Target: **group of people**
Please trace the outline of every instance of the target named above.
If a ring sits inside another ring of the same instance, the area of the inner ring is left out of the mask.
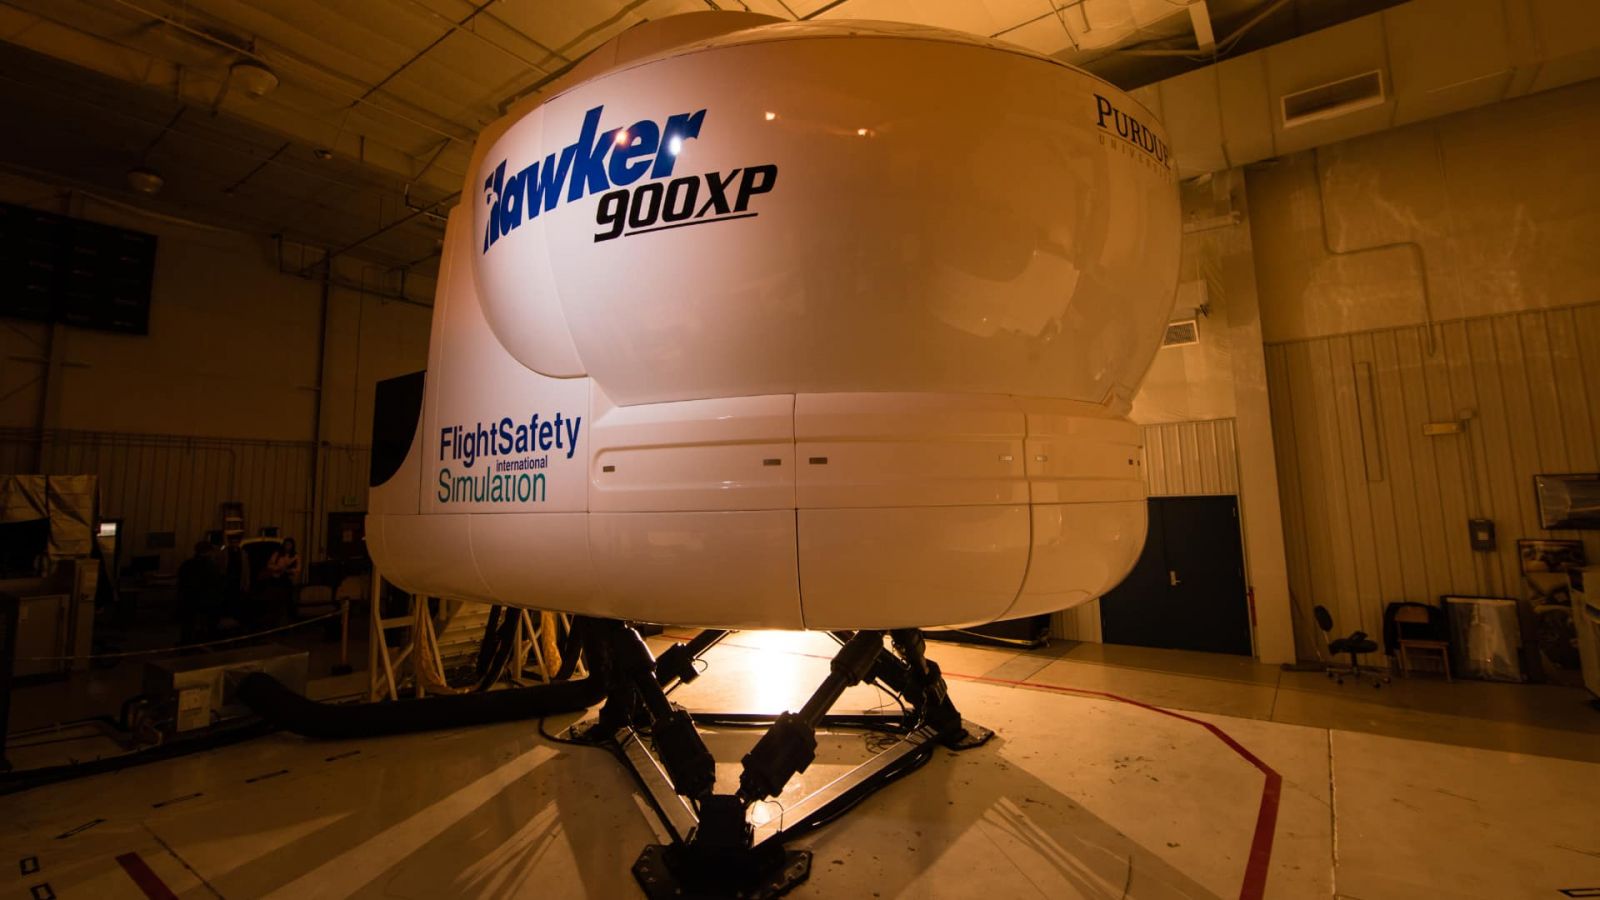
[[[301,575],[301,561],[293,538],[285,538],[260,568],[252,565],[250,557],[238,535],[230,535],[220,547],[204,539],[194,544],[194,555],[180,566],[177,575],[177,613],[180,626],[180,644],[189,644],[217,638],[223,617],[232,618],[248,631],[271,625],[286,617],[293,604],[295,587]]]

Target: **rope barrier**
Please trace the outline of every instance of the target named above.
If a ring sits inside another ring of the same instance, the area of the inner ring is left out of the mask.
[[[301,627],[332,618],[340,616],[342,612],[332,612],[308,619],[262,631],[220,640],[143,650],[90,655],[44,656],[20,656],[13,658],[17,661],[41,662],[45,661],[88,660],[115,659],[174,653],[186,650],[199,648],[208,649],[223,645],[244,641]]]

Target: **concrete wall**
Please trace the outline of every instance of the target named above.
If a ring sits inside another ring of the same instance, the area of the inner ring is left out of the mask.
[[[1235,417],[1247,560],[1258,618],[1258,656],[1272,661],[1317,655],[1308,611],[1315,602],[1329,605],[1345,626],[1374,631],[1386,601],[1436,598],[1441,592],[1518,594],[1513,542],[1519,537],[1558,537],[1534,528],[1530,476],[1537,471],[1594,470],[1600,429],[1600,336],[1587,305],[1600,301],[1600,267],[1591,262],[1600,243],[1600,168],[1592,164],[1600,140],[1600,82],[1586,82],[1276,159],[1184,186],[1185,234],[1182,282],[1204,285],[1212,314],[1199,320],[1199,345],[1161,350],[1134,404],[1134,418],[1151,426]],[[1500,527],[1501,552],[1475,555],[1466,547],[1468,514],[1492,516]],[[1422,422],[1471,415],[1464,437],[1422,438]],[[1063,635],[1095,640],[1097,609],[1064,615]],[[1593,535],[1585,538],[1591,559],[1600,554]]]
[[[65,466],[101,472],[107,515],[126,515],[134,551],[145,532],[177,531],[179,553],[225,499],[256,501],[250,525],[278,524],[317,547],[325,512],[362,509],[366,503],[365,448],[369,444],[373,385],[378,380],[425,367],[431,309],[366,293],[394,293],[399,284],[358,260],[341,260],[334,271],[339,284],[328,291],[325,347],[318,351],[323,315],[322,283],[282,273],[273,241],[150,215],[111,201],[8,174],[0,176],[0,199],[158,235],[149,335],[131,336],[0,319],[0,460],[10,469]],[[295,267],[318,258],[319,251],[290,246],[285,257]],[[432,284],[418,279],[405,287],[409,296],[431,299]],[[117,458],[142,460],[136,477],[113,467]],[[217,470],[219,460],[258,459],[225,471]],[[317,497],[311,496],[311,472],[319,473]],[[179,439],[203,439],[185,452]],[[130,445],[124,435],[150,438]]]
[[[1600,267],[1593,264],[1600,236],[1600,166],[1593,165],[1600,140],[1600,81],[1592,81],[1282,158],[1249,172],[1264,337],[1269,343],[1293,340],[1591,302],[1600,297]]]
[[[1284,158],[1249,174],[1262,324],[1267,350],[1293,589],[1302,608],[1319,602],[1332,608],[1341,629],[1376,630],[1384,604],[1398,600],[1436,601],[1441,593],[1521,595],[1515,552],[1517,538],[1580,537],[1539,530],[1533,509],[1533,473],[1600,470],[1600,306],[1600,267],[1593,261],[1600,242],[1600,174],[1593,149],[1600,140],[1600,82],[1589,82]],[[1501,548],[1477,554],[1468,547],[1467,517],[1495,519]],[[1460,435],[1423,436],[1424,422],[1466,422]],[[1319,640],[1302,618],[1298,636],[1301,656],[1311,656]],[[1600,540],[1584,534],[1591,561],[1600,553]]]
[[[1284,662],[1294,659],[1289,593],[1258,302],[1251,202],[1241,173],[1232,170],[1182,188],[1185,227],[1178,307],[1182,314],[1202,295],[1210,311],[1198,320],[1199,344],[1161,349],[1134,402],[1132,419],[1145,426],[1147,483],[1152,494],[1220,491],[1238,494],[1248,582],[1256,613],[1256,656],[1266,662]],[[1083,641],[1100,639],[1097,600],[1057,617],[1058,634]],[[1210,482],[1194,473],[1216,472]],[[1218,422],[1227,422],[1226,439],[1219,429]]]

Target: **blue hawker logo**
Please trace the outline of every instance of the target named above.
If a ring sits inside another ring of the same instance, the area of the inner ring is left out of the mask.
[[[564,203],[579,200],[587,194],[603,194],[597,207],[596,223],[608,230],[595,234],[594,241],[706,222],[755,217],[748,209],[751,197],[772,190],[778,167],[769,164],[672,179],[674,168],[686,141],[699,138],[707,109],[671,115],[662,123],[647,119],[601,132],[602,105],[586,111],[577,139],[563,149],[508,175],[508,161],[502,159],[482,186],[488,213],[483,239],[482,253],[523,224]],[[630,191],[629,186],[646,181]]]

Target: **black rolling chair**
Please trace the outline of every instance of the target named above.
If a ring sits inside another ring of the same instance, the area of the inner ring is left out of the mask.
[[[1359,630],[1340,638],[1332,638],[1333,620],[1326,607],[1318,605],[1313,609],[1317,624],[1324,633],[1325,641],[1330,657],[1349,653],[1351,664],[1347,667],[1330,664],[1326,670],[1328,677],[1342,684],[1347,675],[1359,680],[1370,678],[1375,689],[1380,689],[1384,682],[1390,681],[1390,675],[1371,668],[1363,669],[1358,660],[1358,654],[1379,652],[1379,644]]]

